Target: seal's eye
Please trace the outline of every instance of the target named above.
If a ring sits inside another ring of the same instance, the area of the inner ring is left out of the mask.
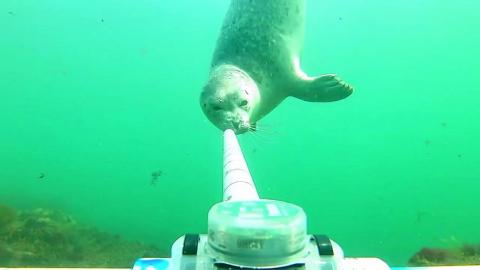
[[[219,106],[213,106],[213,110],[216,111],[222,110],[221,109],[221,107]]]
[[[248,101],[247,100],[243,100],[242,102],[241,100],[240,106],[242,106],[242,107],[247,105],[248,103]]]

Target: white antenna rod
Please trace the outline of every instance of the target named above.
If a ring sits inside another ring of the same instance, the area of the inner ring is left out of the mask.
[[[236,136],[233,130],[227,129],[224,133],[224,154],[223,161],[224,159],[223,174],[223,201],[255,200],[259,199],[253,180],[249,171]]]

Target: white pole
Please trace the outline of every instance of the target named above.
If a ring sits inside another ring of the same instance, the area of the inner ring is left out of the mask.
[[[233,130],[227,129],[224,133],[224,154],[223,161],[224,159],[223,174],[223,201],[255,200],[259,199],[253,180],[249,171],[236,136]]]

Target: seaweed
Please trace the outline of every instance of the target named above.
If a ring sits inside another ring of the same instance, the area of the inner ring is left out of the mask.
[[[413,255],[408,262],[409,266],[440,266],[463,265],[476,265],[480,264],[480,244],[470,244],[466,243],[458,247],[448,248],[431,248],[425,247]]]
[[[0,205],[0,231],[4,230],[7,227],[16,219],[16,214],[17,216],[16,210],[8,206],[1,204]]]
[[[157,247],[136,241],[128,241],[121,236],[102,231],[90,226],[79,223],[74,218],[59,210],[41,208],[19,211],[4,205],[0,205],[0,266],[9,267],[130,267],[137,258],[146,256],[155,257],[161,257],[161,253]]]

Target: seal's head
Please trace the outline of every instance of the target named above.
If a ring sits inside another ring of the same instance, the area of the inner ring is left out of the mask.
[[[254,128],[255,124],[250,121],[252,113],[258,103],[260,97],[258,88],[255,82],[248,74],[237,67],[230,65],[220,65],[212,70],[209,80],[203,90],[200,97],[200,104],[203,111],[211,122],[221,130],[233,129],[238,135]]]

